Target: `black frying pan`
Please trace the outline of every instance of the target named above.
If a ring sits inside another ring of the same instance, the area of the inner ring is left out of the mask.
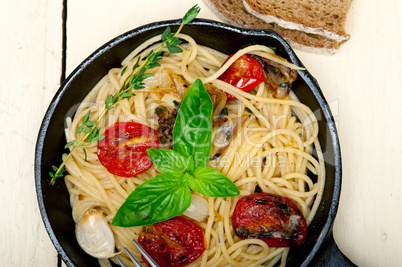
[[[154,35],[161,34],[168,25],[175,31],[180,24],[181,20],[173,20],[154,23],[130,31],[112,40],[97,50],[82,63],[73,72],[63,83],[50,104],[42,123],[37,140],[35,160],[35,170],[36,188],[40,211],[47,231],[55,247],[67,266],[98,266],[97,260],[89,256],[79,247],[74,234],[75,224],[72,219],[68,193],[64,183],[61,179],[54,186],[50,186],[48,173],[52,166],[60,163],[65,144],[64,129],[64,123],[66,116],[73,114],[80,103],[94,85],[113,67],[120,67],[120,62],[136,47]],[[308,236],[302,246],[291,248],[287,262],[288,266],[351,266],[352,264],[338,249],[332,237],[332,224],[336,214],[339,200],[341,185],[341,161],[340,148],[334,121],[326,101],[316,81],[307,70],[299,71],[299,77],[292,88],[299,99],[313,110],[319,121],[319,136],[324,154],[326,171],[326,180],[323,198],[316,215],[314,219],[308,228]],[[276,47],[278,54],[299,66],[303,66],[291,48],[279,35],[272,31],[239,29],[228,25],[208,20],[196,19],[191,24],[184,27],[182,32],[190,35],[200,44],[206,45],[225,53],[230,54],[248,45],[259,44]]]

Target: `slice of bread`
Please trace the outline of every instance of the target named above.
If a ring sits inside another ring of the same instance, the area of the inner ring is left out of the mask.
[[[273,30],[279,34],[295,48],[318,53],[332,54],[336,53],[340,46],[340,42],[320,35],[307,33],[302,31],[286,29],[274,23],[268,23],[261,19],[253,15],[247,11],[243,4],[243,0],[205,0],[204,2],[224,21],[235,26],[253,29],[264,29]]]
[[[345,26],[347,14],[352,0],[266,0],[243,0],[243,4],[247,11],[268,23],[275,23],[284,28],[302,31],[313,34],[317,34],[341,42],[348,40],[350,36],[345,31]]]

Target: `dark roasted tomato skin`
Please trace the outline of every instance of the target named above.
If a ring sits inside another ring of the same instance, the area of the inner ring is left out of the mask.
[[[251,90],[267,79],[264,69],[260,63],[255,59],[246,54],[244,54],[235,61],[219,78],[219,79],[228,83],[246,92]],[[230,101],[236,99],[233,95],[227,94],[227,101]],[[231,54],[225,62],[233,56]]]
[[[237,236],[243,239],[250,238],[255,238],[263,240],[269,247],[288,247],[301,245],[306,237],[307,233],[307,224],[305,219],[300,210],[289,198],[266,193],[257,193],[241,198],[236,204],[232,218],[232,224]]]
[[[104,138],[98,142],[97,153],[99,159],[101,163],[110,173],[124,177],[131,177],[144,172],[152,166],[152,162],[145,151],[149,148],[158,148],[159,144],[159,140],[156,131],[146,125],[134,122],[117,122],[104,131],[105,138]]]
[[[193,222],[180,216],[173,217],[174,218],[143,227],[138,240],[139,244],[144,248],[151,257],[161,267],[178,267],[185,266],[196,260],[205,250],[206,247],[204,234],[203,230],[200,226]],[[148,262],[143,258],[144,262],[149,266]]]

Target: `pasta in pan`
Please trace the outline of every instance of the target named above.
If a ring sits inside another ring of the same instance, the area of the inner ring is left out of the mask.
[[[214,111],[213,118],[217,119],[222,118],[221,111],[225,110],[225,120],[213,126],[212,149],[208,166],[220,172],[231,180],[240,190],[240,196],[220,198],[209,197],[193,192],[193,197],[205,199],[206,217],[199,219],[187,216],[203,229],[207,249],[198,258],[187,266],[272,266],[279,262],[285,266],[289,247],[270,247],[263,240],[254,238],[242,239],[237,236],[232,226],[232,218],[236,203],[240,198],[259,192],[263,192],[286,197],[296,204],[308,224],[312,221],[321,200],[325,179],[325,173],[323,157],[318,139],[318,123],[312,111],[298,100],[293,92],[282,98],[274,98],[265,81],[249,92],[241,91],[231,84],[219,79],[231,64],[245,54],[267,59],[290,68],[298,68],[275,55],[270,47],[258,45],[250,46],[239,51],[228,59],[228,55],[198,44],[189,35],[179,34],[180,38],[186,41],[181,47],[185,51],[176,55],[164,50],[163,57],[159,62],[160,66],[150,70],[155,76],[145,80],[145,88],[135,92],[136,95],[122,101],[107,113],[98,124],[102,132],[117,122],[137,122],[154,129],[161,128],[161,119],[157,109],[161,106],[169,110],[175,110],[186,94],[187,86],[200,78],[208,89],[226,93],[238,100],[223,102],[223,107]],[[160,173],[154,164],[148,170],[133,177],[123,177],[111,174],[100,162],[97,155],[97,145],[93,143],[86,147],[85,153],[81,150],[75,150],[66,163],[67,174],[64,179],[69,191],[74,220],[77,224],[88,210],[98,210],[103,212],[110,224],[118,209],[126,199],[139,185]],[[144,58],[149,52],[157,47],[160,36],[156,36],[134,50],[122,63],[122,67],[111,69],[108,73],[91,91],[79,107],[73,119],[67,117],[65,130],[67,143],[78,137],[76,133],[89,109],[94,121],[104,109],[105,99],[120,89],[130,74],[121,70],[132,68],[139,57]],[[125,246],[138,258],[142,257],[131,241],[138,238],[143,228],[139,226],[126,228],[109,225],[114,233],[116,249],[121,252]],[[128,266],[130,262],[123,253],[119,255]],[[107,259],[98,259],[101,265],[106,266]],[[166,140],[159,145],[168,147],[170,143]],[[313,174],[314,179],[309,177],[308,172]],[[313,149],[317,156],[312,156]]]

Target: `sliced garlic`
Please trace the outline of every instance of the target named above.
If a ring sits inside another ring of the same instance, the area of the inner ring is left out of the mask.
[[[82,249],[87,253],[92,256],[100,259],[104,259],[115,256],[118,253],[115,253],[115,243],[114,236],[106,219],[102,211],[97,211],[96,209],[92,209],[87,211],[78,223],[75,231],[77,240]]]
[[[194,194],[192,194],[192,201],[190,207],[182,214],[196,221],[200,222],[206,219],[208,215],[208,202],[201,196]]]

